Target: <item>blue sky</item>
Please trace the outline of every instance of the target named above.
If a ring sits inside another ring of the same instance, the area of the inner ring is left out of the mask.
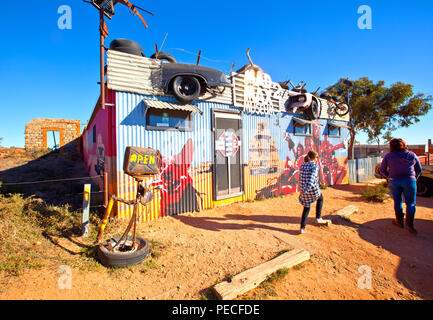
[[[413,84],[416,92],[433,93],[433,0],[401,1],[396,0],[282,1],[175,1],[155,2],[135,0],[136,4],[155,13],[155,16],[144,15],[150,29],[145,29],[138,18],[132,16],[124,6],[118,5],[113,20],[107,22],[110,33],[106,44],[117,38],[127,38],[139,42],[148,56],[153,53],[155,42],[160,47],[167,34],[163,49],[173,54],[180,62],[195,63],[196,56],[173,49],[178,48],[191,52],[202,50],[201,64],[216,68],[228,73],[234,61],[236,70],[246,64],[246,49],[250,47],[253,60],[276,81],[290,79],[294,82],[306,81],[310,90],[327,87],[342,77],[357,79],[363,75],[375,80],[385,80],[388,85],[400,81]],[[12,1],[4,1],[0,15],[1,39],[0,62],[1,121],[0,135],[3,139],[2,145],[23,147],[25,124],[35,118],[57,118],[80,119],[84,125],[90,116],[98,96],[99,59],[98,36],[98,14],[95,9],[79,0],[54,0],[36,1],[24,0],[19,7]],[[406,139],[410,143],[424,143],[432,137],[433,110],[421,122],[407,129],[400,129],[394,134]],[[72,9],[72,30],[59,30],[57,23],[61,15],[56,12],[61,5],[69,5]],[[372,30],[358,29],[358,7],[368,4],[372,10]],[[365,136],[360,135],[357,140],[365,143]]]

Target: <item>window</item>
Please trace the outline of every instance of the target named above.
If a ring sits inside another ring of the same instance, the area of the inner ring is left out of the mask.
[[[159,109],[153,108],[149,108],[146,114],[147,129],[156,130],[174,130],[172,129],[187,131],[192,131],[192,117],[190,111],[174,110]]]
[[[93,143],[96,143],[97,139],[96,138],[96,125],[93,126],[92,135],[92,139]]]
[[[294,124],[294,134],[297,135],[311,135],[311,124],[305,123],[307,124],[303,124],[296,122]]]
[[[328,125],[328,135],[334,137],[340,137],[341,135],[341,129],[340,127],[329,124]]]

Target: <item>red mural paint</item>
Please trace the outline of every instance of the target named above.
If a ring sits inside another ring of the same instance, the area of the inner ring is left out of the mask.
[[[288,156],[286,159],[285,167],[282,174],[278,177],[268,179],[266,187],[256,191],[256,199],[265,198],[270,198],[297,192],[299,181],[299,171],[301,166],[304,162],[305,157],[309,151],[316,151],[319,156],[319,182],[329,186],[342,183],[347,174],[347,168],[340,165],[335,156],[335,151],[341,149],[345,148],[344,142],[334,146],[329,141],[326,134],[322,140],[320,138],[320,127],[313,124],[313,135],[305,137],[304,145],[300,142],[296,145],[289,133],[286,134],[285,139],[288,143],[289,150],[293,153],[294,158],[293,162]]]
[[[162,162],[162,167],[159,179],[152,182],[152,186],[157,187],[160,191],[161,199],[160,203],[161,204],[161,216],[174,215],[187,212],[199,211],[199,205],[197,197],[199,194],[193,185],[193,178],[190,171],[192,160],[193,162],[194,147],[192,139],[189,139],[179,154],[174,155],[171,159],[169,158],[163,157]]]

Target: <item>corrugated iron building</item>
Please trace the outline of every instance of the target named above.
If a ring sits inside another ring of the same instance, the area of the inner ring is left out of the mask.
[[[161,78],[160,61],[109,50],[107,68],[107,104],[104,110],[97,104],[83,134],[84,159],[92,176],[108,172],[110,194],[127,199],[133,199],[136,191],[136,181],[123,173],[124,149],[128,146],[152,148],[159,150],[163,156],[163,168],[160,175],[151,179],[155,198],[147,209],[141,208],[140,216],[143,221],[194,211],[199,211],[227,203],[279,196],[297,192],[299,167],[307,151],[316,150],[320,156],[320,180],[327,185],[348,183],[347,139],[349,134],[347,127],[348,116],[341,118],[334,113],[330,104],[325,100],[320,99],[322,110],[319,120],[311,121],[301,114],[286,112],[286,99],[295,93],[283,89],[265,74],[256,82],[247,74],[234,74],[231,78],[234,88],[228,88],[219,96],[206,95],[188,105],[180,105],[174,97],[166,96],[158,85]],[[117,213],[122,217],[130,217],[133,209],[118,203]],[[184,126],[173,130],[172,121],[180,118]],[[254,99],[250,98],[253,91]]]

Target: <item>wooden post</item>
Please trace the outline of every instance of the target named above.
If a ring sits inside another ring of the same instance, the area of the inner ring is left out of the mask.
[[[88,234],[89,216],[90,206],[91,184],[87,184],[84,186],[83,203],[82,225],[82,236],[87,236]]]
[[[196,65],[199,65],[201,54],[201,50],[199,50],[198,55],[197,61]]]

